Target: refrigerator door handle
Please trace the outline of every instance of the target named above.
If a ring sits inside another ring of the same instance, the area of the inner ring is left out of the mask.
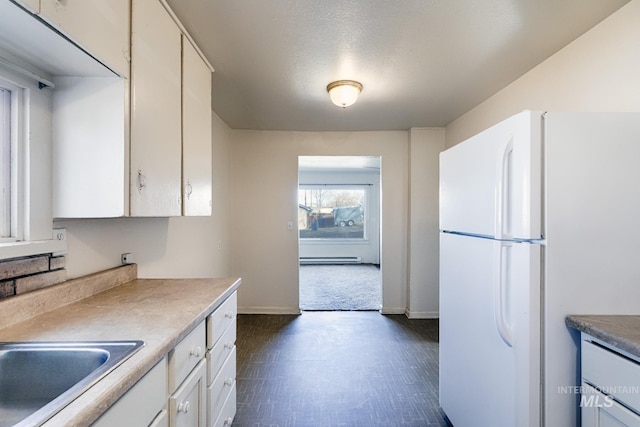
[[[509,209],[511,204],[510,195],[512,161],[513,145],[513,138],[511,137],[500,151],[497,163],[498,178],[495,182],[496,186],[494,190],[495,210],[495,238],[499,240],[512,238],[511,234],[510,213]]]
[[[495,250],[494,261],[494,313],[497,331],[501,338],[509,347],[513,347],[512,333],[512,329],[507,320],[509,311],[508,302],[509,299],[507,286],[509,281],[508,273],[509,265],[509,254],[512,243],[510,242],[496,241],[494,246]]]

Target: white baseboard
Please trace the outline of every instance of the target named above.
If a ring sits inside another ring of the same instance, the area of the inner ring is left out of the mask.
[[[404,308],[387,308],[383,307],[381,311],[382,314],[385,315],[406,314],[406,309]]]
[[[283,307],[238,307],[238,314],[283,314],[290,315],[292,314],[299,315],[301,312],[299,308]]]
[[[412,311],[408,309],[407,309],[405,313],[408,318],[413,319],[439,319],[439,312],[437,311]]]

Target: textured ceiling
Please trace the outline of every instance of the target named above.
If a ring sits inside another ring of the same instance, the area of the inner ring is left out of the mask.
[[[445,126],[540,63],[625,4],[626,0],[262,0],[167,0],[214,67],[213,84],[213,110],[233,129],[307,130],[406,130],[412,127]],[[325,87],[329,82],[341,79],[359,80],[365,88],[355,106],[342,109],[331,104]]]

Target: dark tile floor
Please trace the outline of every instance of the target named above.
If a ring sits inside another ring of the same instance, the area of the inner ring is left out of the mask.
[[[354,312],[305,312],[301,315],[238,315],[238,335],[237,340],[238,358],[237,379],[238,401],[234,426],[282,426],[305,427],[336,426],[448,426],[438,404],[438,320],[412,320],[403,315],[385,316],[377,312]]]

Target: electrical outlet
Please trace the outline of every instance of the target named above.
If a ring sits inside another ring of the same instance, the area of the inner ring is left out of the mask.
[[[135,263],[134,256],[132,253],[124,253],[122,254],[121,255],[121,262],[123,265]]]
[[[288,221],[287,224],[287,228],[289,231],[293,231],[293,221]]]

